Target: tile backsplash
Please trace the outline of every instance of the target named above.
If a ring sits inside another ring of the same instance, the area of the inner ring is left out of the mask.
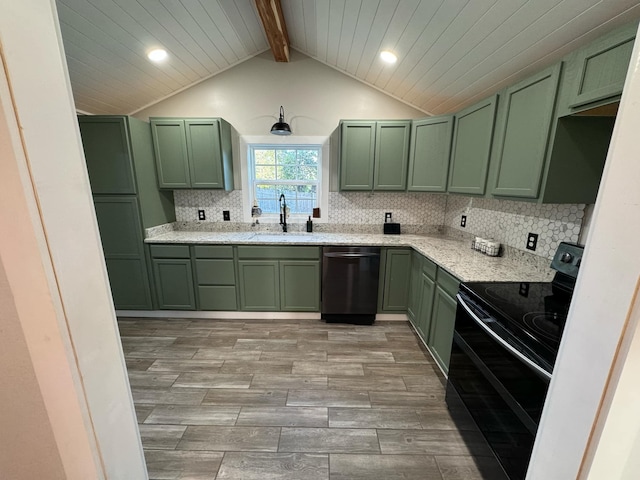
[[[446,195],[419,193],[385,192],[369,193],[365,192],[329,192],[329,214],[328,219],[329,223],[348,224],[383,224],[386,212],[391,212],[393,216],[393,221],[405,225],[442,225],[444,221],[446,201]]]
[[[530,232],[539,234],[536,255],[551,259],[560,241],[578,242],[586,205],[549,204],[541,205],[535,203],[422,193],[386,192],[329,192],[328,224],[321,230],[327,230],[335,225],[342,225],[346,231],[351,231],[360,224],[364,229],[381,228],[386,212],[393,212],[393,221],[402,224],[402,231],[406,233],[433,233],[442,227],[464,233],[493,239],[516,249],[525,250],[526,235]],[[230,210],[231,222],[243,222],[242,190],[227,192],[211,190],[175,190],[174,195],[177,222],[196,222],[198,209],[206,209],[208,222],[222,222],[222,210]],[[467,216],[466,228],[460,226],[461,214]]]
[[[544,257],[552,258],[560,242],[578,242],[585,208],[585,204],[550,204],[540,205],[535,203],[467,197],[451,195],[447,199],[445,218],[445,226],[456,230],[485,238],[491,238],[516,249],[525,250],[526,239],[529,232],[539,234],[536,251],[531,253]],[[461,215],[467,215],[466,228],[460,227]]]

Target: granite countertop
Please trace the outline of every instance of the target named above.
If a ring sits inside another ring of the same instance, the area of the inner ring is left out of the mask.
[[[155,235],[145,239],[145,243],[156,244],[228,244],[239,245],[243,244],[264,245],[355,245],[411,247],[463,281],[551,281],[554,271],[549,268],[550,260],[520,251],[511,252],[505,257],[490,257],[471,249],[469,241],[438,235],[404,235],[320,233],[222,232],[190,231],[172,231]]]

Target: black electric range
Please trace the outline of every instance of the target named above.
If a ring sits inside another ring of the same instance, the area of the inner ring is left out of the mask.
[[[557,272],[552,282],[471,282],[461,284],[457,299],[456,321],[449,370],[447,400],[450,405],[463,402],[471,414],[501,463],[509,479],[524,479],[566,320],[576,279],[582,256],[583,248],[575,244],[561,243],[550,266]]]

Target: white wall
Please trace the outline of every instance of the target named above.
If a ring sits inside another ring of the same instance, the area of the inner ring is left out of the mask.
[[[291,63],[276,63],[270,52],[263,53],[176,95],[138,112],[134,116],[146,120],[151,116],[170,116],[221,117],[230,122],[240,135],[265,135],[278,119],[279,107],[283,105],[285,112],[285,121],[290,124],[294,135],[328,136],[337,128],[339,119],[376,119],[421,118],[427,115],[331,68],[296,51],[292,51]]]
[[[71,478],[145,479],[147,475],[122,353],[79,133],[62,45],[54,0],[0,1],[0,38],[11,94],[3,90],[0,102],[14,106],[16,117],[5,116],[14,127],[12,141],[24,149],[23,170],[27,176],[24,183],[18,184],[26,197],[31,198],[37,215],[33,219],[42,236],[30,240],[39,243],[41,249],[34,255],[21,255],[24,241],[1,252],[9,282],[20,280],[21,269],[8,267],[33,262],[49,267],[48,291],[36,290],[27,283],[18,284],[13,293],[15,298],[28,299],[36,292],[34,301],[50,298],[57,306],[53,320],[57,322],[57,336],[49,337],[46,331],[36,330],[38,316],[22,316],[25,328],[35,336],[27,338],[34,362],[42,368],[38,380],[44,392],[53,391],[46,400],[65,468],[72,466],[79,468]],[[99,458],[90,458],[86,451],[74,450],[74,444],[65,442],[66,424],[57,422],[66,411],[72,419],[79,407],[55,402],[56,386],[75,395],[84,408],[87,433],[98,450]],[[64,339],[66,360],[76,370],[75,385],[60,382],[55,368],[62,359],[50,355],[49,349]],[[8,217],[16,226],[11,230],[2,230],[3,241],[13,230],[31,225],[31,217],[14,212],[12,218],[7,212],[13,205],[11,200],[2,204]],[[104,474],[78,472],[95,461]],[[1,157],[9,164],[19,161],[10,157]],[[11,432],[2,431],[3,436],[10,437]],[[6,259],[15,262],[8,266]]]
[[[564,480],[576,478],[583,458],[617,349],[633,302],[640,269],[640,256],[638,252],[638,239],[640,235],[640,191],[638,184],[640,177],[640,144],[637,137],[640,126],[640,42],[636,42],[592,221],[583,261],[548,396],[548,400],[544,409],[527,479],[532,480]],[[635,435],[640,431],[640,418],[636,412],[629,419],[628,429]],[[616,436],[603,436],[600,445],[592,445],[597,449],[610,447]],[[600,459],[611,466],[620,459],[613,455]],[[589,478],[619,479],[617,475],[601,477],[594,476]],[[636,469],[634,478],[640,478],[640,473]]]

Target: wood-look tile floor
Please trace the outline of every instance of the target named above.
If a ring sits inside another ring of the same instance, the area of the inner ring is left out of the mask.
[[[449,409],[445,401],[445,380],[406,322],[377,322],[372,326],[357,326],[310,321],[164,320],[122,318],[119,325],[150,478],[182,480],[345,480],[349,479],[504,480],[501,469],[463,405]]]

